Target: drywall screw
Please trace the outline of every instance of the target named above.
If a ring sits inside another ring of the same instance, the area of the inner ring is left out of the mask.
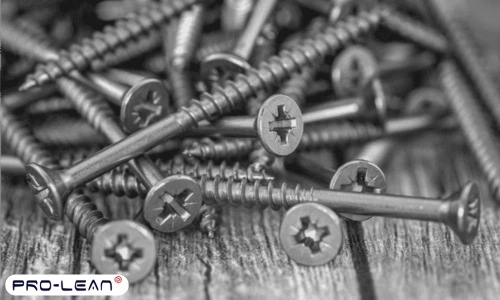
[[[66,99],[61,97],[51,97],[46,99],[40,100],[28,105],[24,110],[24,112],[30,115],[35,115],[48,114],[65,112],[74,110],[74,107],[72,103]]]
[[[297,149],[298,150],[316,149],[333,145],[344,145],[350,143],[358,143],[385,137],[404,135],[425,130],[437,128],[444,129],[455,128],[456,124],[453,119],[447,118],[440,119],[440,115],[424,113],[408,116],[387,119],[385,123],[385,129],[371,123],[348,122],[348,121],[329,124],[310,125],[305,127],[302,139]]]
[[[254,0],[224,0],[222,5],[221,14],[221,27],[224,32],[238,32],[244,29],[245,25],[254,5]]]
[[[45,145],[56,146],[80,146],[103,145],[107,145],[107,139],[93,128],[84,120],[72,118],[57,118],[59,119],[49,120],[38,126],[33,128],[33,135]]]
[[[37,101],[51,96],[57,91],[55,85],[48,85],[28,91],[24,92],[15,92],[7,93],[2,95],[1,103],[4,108],[14,111],[24,107]]]
[[[130,41],[153,30],[160,25],[166,22],[198,2],[198,0],[175,0],[161,3],[150,2],[142,6],[138,12],[130,15],[125,19],[117,21],[113,26],[108,26],[101,32],[94,33],[91,38],[85,39],[79,44],[73,44],[68,51],[60,51],[57,55],[56,59],[48,61],[43,64],[38,66],[36,71],[32,76],[28,76],[20,88],[22,90],[47,83],[77,70],[81,72],[87,70],[93,60],[113,51],[120,45],[126,44]]]
[[[297,173],[311,177],[329,185],[330,189],[335,190],[379,194],[385,192],[386,186],[386,179],[382,170],[376,165],[370,161],[358,160],[352,160],[342,165],[336,170],[325,167],[320,163],[303,155],[298,155],[285,160],[285,166],[288,170],[292,170]],[[343,213],[341,216],[352,221],[363,221],[368,220],[372,216]]]
[[[253,139],[249,138],[225,138],[215,141],[207,138],[192,143],[188,148],[184,150],[182,154],[187,158],[191,158],[191,157],[203,160],[213,160],[218,161],[224,159],[237,159],[245,156],[249,154],[253,147]]]
[[[168,91],[160,80],[150,78],[139,81],[129,88],[110,80],[104,76],[97,74],[87,74],[93,83],[100,87],[99,91],[104,94],[107,98],[120,107],[120,120],[122,127],[126,132],[131,133],[148,126],[170,114],[170,97]]]
[[[205,58],[202,62],[200,68],[201,75],[204,80],[208,81],[215,71],[220,83],[225,82],[227,79],[232,78],[235,74],[247,72],[251,68],[249,60],[255,45],[255,43],[260,34],[265,23],[273,11],[278,0],[255,0],[257,1],[250,16],[245,28],[238,39],[231,53],[216,53]]]
[[[443,4],[433,0],[434,1],[428,1],[435,17],[447,36],[449,37],[453,52],[459,63],[463,67],[481,99],[493,117],[496,125],[500,125],[500,107],[497,103],[500,98],[500,90],[497,83],[490,77],[481,60],[473,40],[471,36],[467,34],[460,22],[457,18],[449,13],[446,13],[446,9]]]
[[[249,116],[237,117],[225,117],[209,125],[205,125],[189,130],[187,134],[201,135],[209,135],[214,134],[229,135],[245,137],[253,137],[258,136],[264,148],[268,151],[275,155],[282,156],[288,155],[295,150],[300,140],[303,130],[303,124],[300,109],[293,99],[287,96],[277,94],[268,98],[259,111],[256,117]]]
[[[360,96],[343,99],[336,101],[332,101],[311,107],[303,112],[303,119],[305,124],[326,121],[336,121],[344,119],[353,119],[351,118],[373,120],[379,124],[383,124],[385,122],[386,110],[386,97],[384,93],[380,79],[376,78],[373,78],[366,83]]]
[[[209,238],[214,238],[217,228],[220,222],[222,210],[220,206],[211,206],[203,204],[200,210],[200,214],[199,227],[201,231],[207,233]]]
[[[194,100],[190,107],[182,109],[166,118],[123,139],[70,168],[59,171],[51,171],[45,170],[33,164],[28,166],[27,174],[39,179],[37,189],[44,192],[54,203],[54,209],[62,208],[64,196],[68,194],[73,188],[80,186],[115,167],[131,159],[140,155],[154,146],[182,133],[202,120],[208,119],[212,120],[242,104],[245,99],[263,90],[267,90],[283,81],[301,68],[311,64],[323,56],[354,40],[377,25],[380,19],[380,13],[377,9],[369,12],[360,12],[358,16],[349,18],[344,22],[339,23],[336,28],[329,28],[314,37],[305,41],[291,51],[282,51],[279,56],[271,57],[268,63],[262,63],[259,70],[250,70],[247,75],[237,75],[234,82],[229,82],[223,87],[215,89],[214,94],[202,94],[201,101]]]
[[[194,88],[187,71],[194,56],[197,47],[199,43],[203,24],[204,9],[202,5],[194,5],[190,10],[183,12],[179,19],[175,20],[174,23],[166,28],[167,38],[164,38],[164,50],[166,57],[166,73],[170,80],[174,97],[175,105],[178,108],[188,106],[189,101],[195,97]]]
[[[338,254],[342,246],[343,240],[343,234],[340,219],[334,211],[324,205],[316,203],[301,203],[289,209],[283,217],[280,227],[279,237],[281,245],[289,257],[297,263],[308,266],[317,266],[322,265],[334,259]]]
[[[244,169],[240,167],[239,162],[229,166],[225,161],[219,164],[214,164],[211,160],[207,163],[197,163],[193,165],[187,164],[185,162],[172,160],[166,162],[159,160],[155,163],[165,175],[171,175],[176,174],[187,175],[196,178],[200,178],[204,175],[211,179],[218,177],[225,179],[232,178],[239,181],[244,179],[250,182],[258,180],[272,180],[274,177],[267,175],[264,171],[256,172],[250,168]],[[138,196],[145,197],[148,191],[136,176],[127,169],[124,168],[120,169],[114,169],[109,172],[104,174],[85,185],[90,191],[94,192],[98,191],[105,194],[113,194],[117,196],[126,196],[130,198],[134,198]]]
[[[482,112],[479,103],[472,92],[465,79],[455,64],[450,61],[444,61],[440,67],[440,77],[445,93],[456,118],[472,151],[471,151],[479,163],[480,168],[487,178],[492,195],[496,201],[500,201],[500,154],[495,139],[495,135]]]
[[[375,216],[391,217],[444,223],[450,227],[464,244],[470,244],[477,235],[480,216],[480,197],[478,188],[475,183],[469,182],[449,197],[442,199],[436,199],[383,194],[370,194],[309,188],[302,188],[298,185],[294,188],[288,188],[286,182],[274,189],[274,182],[270,181],[264,185],[257,181],[250,185],[244,180],[238,183],[231,180],[224,181],[219,179],[209,180],[202,178],[200,184],[205,204],[230,204],[234,206],[242,205],[246,208],[257,206],[263,208],[269,206],[273,209],[286,208],[302,203],[311,202],[322,204],[339,213],[346,213]]]
[[[405,15],[400,13],[393,9],[385,7],[386,12],[382,16],[382,22],[381,24],[405,38],[423,47],[438,53],[447,53],[449,49],[448,40],[439,32],[435,30],[435,29]]]

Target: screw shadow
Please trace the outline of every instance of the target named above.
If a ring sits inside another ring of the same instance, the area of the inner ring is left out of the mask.
[[[361,223],[353,221],[346,221],[346,226],[348,238],[348,243],[351,253],[353,261],[353,264],[356,274],[360,296],[361,300],[376,299],[375,289],[371,272],[369,265],[364,237],[364,231]]]

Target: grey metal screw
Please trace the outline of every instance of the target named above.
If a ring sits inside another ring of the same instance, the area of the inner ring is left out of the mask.
[[[219,82],[223,82],[232,77],[238,73],[247,71],[251,68],[248,62],[252,53],[256,41],[265,23],[272,12],[278,0],[255,0],[257,1],[250,16],[247,24],[236,43],[231,53],[219,53],[211,55],[205,58],[201,65],[201,74],[203,79],[208,80],[215,70],[220,78]]]
[[[352,160],[342,165],[336,170],[324,167],[321,163],[308,158],[303,155],[298,155],[289,159],[285,160],[285,167],[298,173],[306,175],[318,180],[329,185],[330,189],[335,190],[368,193],[375,193],[379,194],[385,192],[386,186],[386,181],[384,173],[378,166],[371,162],[362,160]],[[340,216],[353,221],[364,221],[372,217],[370,216],[344,213]]]
[[[253,137],[258,136],[264,148],[268,151],[279,156],[286,156],[293,152],[296,148],[302,135],[303,129],[303,124],[300,109],[296,103],[291,98],[284,95],[277,94],[270,97],[266,101],[261,107],[256,118],[250,116],[240,117],[229,117],[223,118],[209,125],[201,125],[188,131],[187,135],[207,135],[216,134],[247,137]]]
[[[61,97],[50,97],[36,102],[28,105],[25,109],[24,112],[31,115],[37,115],[46,114],[57,113],[74,110],[74,107],[72,103],[66,99]]]
[[[58,118],[60,119],[48,120],[39,126],[33,128],[33,134],[39,141],[43,141],[43,144],[54,146],[82,146],[103,145],[107,145],[107,139],[93,128],[84,120],[72,118]],[[67,99],[63,99],[67,102],[69,102]]]
[[[230,204],[234,206],[242,205],[247,208],[257,206],[262,208],[268,206],[275,210],[283,207],[290,207],[301,203],[310,202],[320,203],[339,213],[343,213],[411,219],[444,223],[450,227],[464,244],[471,243],[477,235],[480,216],[480,199],[478,187],[475,183],[469,182],[448,198],[438,199],[381,194],[372,194],[316,189],[312,188],[306,189],[299,186],[295,188],[288,188],[285,181],[280,187],[275,188],[273,180],[264,185],[257,181],[250,185],[246,181],[236,182],[232,180],[225,181],[217,179],[209,180],[203,178],[200,183],[205,202],[209,204]]]
[[[54,202],[54,209],[62,207],[65,196],[75,187],[80,186],[115,167],[143,153],[154,146],[182,133],[202,120],[213,119],[227,112],[232,110],[258,91],[267,90],[283,81],[300,68],[309,65],[323,56],[350,42],[375,27],[380,19],[380,13],[377,9],[369,12],[362,12],[358,15],[338,24],[336,28],[328,28],[323,32],[305,41],[291,51],[284,51],[277,57],[270,58],[269,63],[262,63],[259,70],[252,70],[246,75],[238,75],[235,81],[227,83],[224,88],[216,89],[213,94],[203,94],[200,101],[194,101],[190,107],[184,108],[164,119],[125,138],[66,170],[56,171],[48,170],[31,163],[28,167],[28,174],[39,179],[36,191],[42,192]]]
[[[482,171],[488,179],[490,189],[495,200],[500,202],[500,153],[495,142],[495,135],[486,120],[477,101],[463,76],[456,65],[450,61],[444,61],[440,67],[440,78],[451,107],[464,134],[469,146],[477,160]]]
[[[196,0],[172,0],[174,1],[160,3],[152,2],[147,3],[136,13],[129,15],[127,19],[117,21],[113,26],[109,26],[102,32],[95,32],[90,39],[83,40],[81,44],[75,44],[71,46],[69,51],[62,51],[58,53],[58,59],[48,61],[43,65],[39,65],[36,71],[32,76],[28,76],[23,84],[20,88],[21,90],[44,84],[54,80],[75,70],[84,71],[89,67],[92,61],[116,49],[119,45],[123,45],[151,31],[156,27],[163,23],[167,22],[172,18],[193,5],[200,1]]]
[[[212,160],[217,161],[227,159],[241,158],[249,154],[253,148],[254,139],[248,138],[225,138],[215,141],[208,138],[194,142],[181,153],[187,158],[195,158],[203,160]]]

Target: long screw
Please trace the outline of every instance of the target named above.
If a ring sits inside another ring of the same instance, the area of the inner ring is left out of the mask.
[[[70,47],[68,51],[60,51],[55,60],[48,61],[38,67],[35,73],[27,77],[25,82],[21,85],[20,89],[24,90],[47,83],[70,73],[76,70],[80,71],[85,71],[90,66],[91,62],[111,52],[120,45],[123,45],[145,34],[176,16],[199,1],[197,0],[175,0],[161,3],[151,2],[144,4],[138,12],[130,15],[126,19],[117,21],[113,26],[108,26],[101,32],[94,33],[91,38],[83,40],[81,44],[75,44]]]
[[[321,57],[352,41],[376,26],[383,11],[374,10],[369,12],[362,12],[356,17],[349,18],[344,22],[339,23],[336,28],[329,28],[298,46],[291,51],[284,51],[277,57],[270,58],[268,63],[262,63],[260,69],[249,71],[248,75],[238,75],[235,81],[227,83],[224,88],[216,89],[213,95],[209,94],[203,94],[200,102],[195,100],[192,105],[160,121],[125,138],[66,170],[54,171],[30,164],[27,171],[29,175],[39,178],[37,189],[55,202],[55,208],[63,206],[63,199],[73,188],[80,186],[115,167],[143,153],[154,146],[182,133],[202,120],[214,119],[242,104],[245,99],[263,90],[269,90],[303,67],[310,65]]]
[[[249,154],[253,148],[253,139],[249,138],[226,138],[215,141],[207,138],[194,142],[187,148],[182,153],[185,158],[196,158],[202,160],[210,160],[219,161],[225,159],[229,160],[243,157]]]
[[[464,134],[469,146],[480,165],[482,171],[488,179],[490,189],[495,200],[500,202],[500,155],[495,139],[495,135],[485,119],[478,102],[474,96],[464,77],[461,73],[456,65],[450,61],[444,61],[440,67],[440,78],[451,107]]]
[[[382,194],[370,194],[309,188],[302,188],[298,185],[294,188],[288,188],[286,182],[276,189],[273,182],[271,181],[264,185],[257,181],[250,185],[246,181],[236,182],[229,180],[225,181],[220,179],[210,180],[202,177],[200,184],[204,200],[208,204],[230,204],[234,206],[242,206],[249,208],[256,206],[263,208],[269,206],[273,209],[286,208],[305,202],[314,202],[322,204],[339,213],[347,213],[365,215],[389,217],[427,221],[440,222],[449,226],[464,244],[470,244],[477,235],[480,216],[480,197],[478,188],[475,183],[469,182],[449,197],[442,199],[435,199]]]
[[[459,63],[465,70],[473,85],[477,90],[480,97],[484,102],[489,111],[493,117],[496,125],[500,126],[500,107],[498,104],[500,97],[500,90],[497,83],[492,80],[484,66],[472,39],[463,28],[458,20],[451,15],[446,13],[446,9],[441,2],[433,0],[428,1],[436,19],[450,40],[451,45],[453,46],[453,51]]]

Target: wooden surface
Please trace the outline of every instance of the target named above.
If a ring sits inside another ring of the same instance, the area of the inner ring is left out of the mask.
[[[345,299],[396,299],[401,298],[470,299],[474,297],[497,299],[500,292],[500,227],[498,208],[492,204],[483,179],[466,147],[457,139],[445,139],[428,136],[411,142],[398,149],[385,169],[388,179],[388,192],[408,195],[435,196],[453,191],[468,180],[480,181],[483,211],[479,236],[471,246],[463,246],[449,229],[441,224],[380,218],[373,218],[359,225],[353,224],[345,226],[345,241],[339,256],[329,264],[319,267],[303,267],[289,260],[279,244],[278,231],[283,211],[234,209],[225,209],[223,223],[215,239],[211,240],[193,228],[174,234],[156,234],[160,247],[157,267],[145,281],[131,288],[126,297],[184,299],[227,299],[232,298],[255,299],[285,299],[289,298],[312,299],[326,298]],[[7,178],[2,178],[1,223],[1,258],[2,298],[8,297],[2,283],[12,273],[92,273],[96,270],[90,265],[88,246],[69,223],[53,223],[47,220],[37,208],[27,188],[20,182],[14,184]],[[101,198],[95,200],[112,219],[131,217],[138,206],[138,200],[112,198],[104,206]]]

